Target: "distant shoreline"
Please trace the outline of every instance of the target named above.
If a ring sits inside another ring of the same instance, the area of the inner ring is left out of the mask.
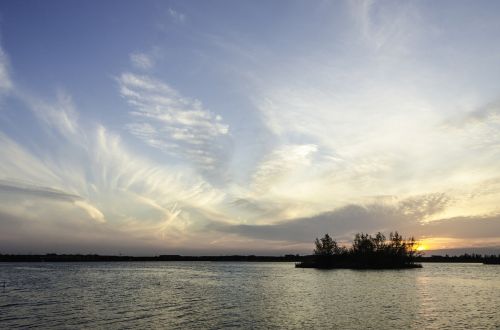
[[[147,256],[124,256],[102,255],[87,255],[73,254],[69,255],[65,254],[47,254],[45,255],[0,255],[0,262],[125,262],[148,261],[221,261],[276,262],[296,262],[301,261],[304,257],[295,255],[275,256],[236,255],[218,256],[193,256],[171,255]]]
[[[109,262],[166,261],[197,261],[226,262],[301,262],[309,260],[310,256],[304,255],[265,256],[247,255],[207,256],[193,256],[171,255],[147,256],[118,256],[89,254],[85,255],[81,254],[64,254],[26,255],[0,254],[0,262]],[[497,264],[500,262],[500,256],[466,255],[460,256],[440,256],[418,257],[414,258],[416,262],[433,262],[456,263],[474,263]]]

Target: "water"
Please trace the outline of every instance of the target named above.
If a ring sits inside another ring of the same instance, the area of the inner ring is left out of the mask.
[[[372,271],[296,269],[292,263],[152,262],[134,262],[130,263],[21,263],[0,264],[0,328],[5,329],[32,327],[55,328],[163,328],[171,329],[222,328],[288,328],[293,329],[318,328],[359,329],[363,328],[464,329],[500,329],[500,266],[475,264],[425,264],[423,269]],[[1,288],[4,280],[7,287]]]

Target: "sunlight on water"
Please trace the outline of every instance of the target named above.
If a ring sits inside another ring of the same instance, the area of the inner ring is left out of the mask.
[[[179,328],[331,328],[352,329],[367,328],[462,329],[477,328],[494,329],[500,327],[500,294],[500,267],[475,264],[425,264],[423,269],[374,271],[295,269],[291,263],[214,263],[208,262],[148,263],[127,263],[0,264],[0,284],[5,280],[6,288],[0,287],[0,328],[23,328],[33,326],[49,328]]]

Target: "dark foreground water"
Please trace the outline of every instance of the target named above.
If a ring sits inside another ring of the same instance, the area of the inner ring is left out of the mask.
[[[217,328],[292,328],[385,329],[389,328],[440,329],[500,329],[500,266],[475,264],[424,264],[424,269],[373,271],[295,269],[293,263],[158,262],[150,263],[134,262],[130,263],[52,263],[0,264],[0,328],[5,329],[33,327],[54,328],[163,328],[171,329]]]

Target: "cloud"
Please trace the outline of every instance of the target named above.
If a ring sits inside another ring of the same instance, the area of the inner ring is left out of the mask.
[[[62,234],[61,221],[65,219],[64,226],[84,226],[78,221],[87,219],[99,225],[107,224],[110,235],[122,236],[131,241],[144,237],[149,237],[142,248],[150,244],[173,246],[178,240],[184,240],[191,230],[200,224],[194,215],[208,213],[224,200],[224,193],[213,188],[198,175],[181,168],[176,169],[162,164],[157,164],[137,154],[133,154],[124,147],[119,136],[112,134],[102,127],[98,127],[94,132],[87,130],[86,148],[75,147],[73,140],[61,140],[59,148],[64,156],[65,161],[61,162],[60,153],[46,153],[40,158],[1,134],[0,145],[2,152],[0,156],[0,211],[15,217],[27,226],[33,221],[40,222],[52,230],[51,237]],[[32,239],[29,246],[37,246],[46,238]],[[80,242],[67,243],[68,247],[89,240],[80,238]],[[19,239],[27,238],[23,233],[16,233]],[[85,168],[80,168],[81,163],[85,164]],[[60,241],[66,240],[61,236]]]
[[[408,47],[420,31],[419,27],[423,26],[420,20],[419,10],[410,3],[405,3],[395,2],[390,4],[371,0],[349,1],[351,13],[359,31],[362,40],[372,49],[377,52],[392,53],[408,53]]]
[[[10,194],[21,194],[21,195],[38,197],[52,199],[64,201],[70,201],[72,202],[83,199],[79,196],[74,194],[70,194],[60,190],[47,187],[44,187],[22,183],[4,180],[0,180],[0,192]]]
[[[443,194],[432,194],[432,195],[412,197],[391,203],[374,203],[366,205],[349,205],[312,216],[289,220],[267,225],[227,224],[216,221],[208,225],[206,229],[235,234],[253,239],[283,241],[294,243],[307,243],[313,242],[314,238],[329,232],[335,239],[348,243],[355,233],[361,231],[369,233],[386,232],[397,230],[404,235],[414,235],[418,238],[439,237],[471,239],[486,238],[498,238],[500,234],[500,216],[446,218],[428,222],[424,221],[427,216],[439,214],[448,205],[448,198]]]
[[[149,55],[144,53],[134,53],[130,54],[130,60],[133,66],[139,69],[147,70],[153,68],[155,63],[154,62],[153,58]]]
[[[3,197],[0,203],[0,211],[20,221],[20,226],[34,227],[33,222],[44,223],[46,236],[35,239],[30,236],[31,232],[20,231],[14,236],[21,240],[31,239],[29,246],[39,247],[47,237],[54,237],[71,247],[92,239],[79,237],[80,242],[68,242],[63,235],[74,236],[65,232],[61,227],[88,227],[82,221],[86,220],[98,226],[106,225],[109,234],[123,237],[138,246],[141,238],[150,242],[141,247],[166,245],[173,246],[188,235],[190,230],[198,225],[192,214],[203,214],[210,211],[224,199],[224,193],[215,189],[198,174],[186,168],[156,163],[139,153],[130,151],[123,143],[121,137],[98,124],[85,123],[80,120],[77,109],[70,95],[60,92],[52,103],[44,101],[18,90],[14,95],[31,111],[23,114],[28,119],[31,115],[39,120],[34,123],[42,128],[24,137],[22,145],[0,131],[0,193]],[[48,141],[53,144],[46,145],[38,141]],[[185,210],[197,210],[192,213]]]
[[[445,210],[450,204],[450,197],[443,193],[435,193],[421,196],[410,197],[400,202],[399,206],[399,211],[403,214],[410,217],[424,221],[429,217]]]
[[[362,232],[373,234],[380,231],[386,234],[390,232],[397,231],[405,237],[413,236],[418,240],[424,239],[426,243],[430,242],[434,248],[443,248],[457,246],[469,247],[469,253],[471,246],[499,246],[500,240],[497,234],[500,230],[500,215],[486,216],[447,218],[423,223],[401,212],[397,207],[386,205],[349,205],[333,211],[322,213],[315,216],[291,220],[269,225],[229,224],[214,221],[205,228],[210,231],[220,232],[232,235],[237,235],[237,240],[253,239],[253,244],[264,244],[268,246],[273,246],[273,242],[279,246],[296,246],[301,253],[311,253],[314,239],[328,233],[336,240],[343,244],[350,244],[355,233]]]
[[[85,211],[90,217],[90,218],[99,222],[105,222],[104,215],[95,207],[78,195],[65,192],[61,190],[24,183],[4,180],[0,180],[0,195],[6,194],[10,200],[17,195],[22,199],[35,200],[40,198],[54,201],[69,202]]]
[[[89,216],[96,221],[101,223],[105,222],[105,219],[103,213],[98,209],[86,201],[84,200],[75,200],[74,204],[79,207],[86,211]]]
[[[35,218],[30,218],[23,214],[9,213],[0,208],[0,225],[2,229],[0,233],[0,250],[4,253],[76,253],[95,253],[115,255],[119,253],[134,255],[157,253],[163,251],[162,246],[156,242],[142,240],[108,223],[89,222],[81,213],[68,210],[64,204],[50,204],[50,206],[59,208],[59,214],[46,214],[42,212]]]
[[[58,176],[42,161],[25,148],[11,139],[1,132],[0,133],[0,144],[2,152],[0,155],[0,179],[21,182],[26,181],[31,182],[35,182],[40,185],[44,186],[48,186],[59,180]]]
[[[94,151],[94,179],[99,188],[103,186],[108,189],[132,191],[142,196],[150,196],[154,201],[163,200],[196,206],[201,206],[221,199],[221,194],[199,176],[188,170],[155,163],[141,156],[130,152],[123,144],[119,136],[109,132],[102,126],[97,129]]]
[[[213,230],[224,232],[237,234],[244,237],[248,237],[257,239],[307,243],[313,241],[315,237],[319,237],[323,233],[329,232],[337,239],[346,239],[349,233],[350,233],[361,225],[369,231],[377,219],[382,219],[386,222],[390,220],[385,213],[383,219],[380,214],[381,209],[377,210],[370,210],[362,206],[350,205],[331,212],[326,212],[316,216],[284,221],[276,224],[264,225],[228,225],[216,222],[207,227]]]
[[[168,11],[168,13],[171,19],[176,23],[184,23],[186,20],[186,15],[182,13],[171,8],[169,8]]]
[[[309,175],[301,179],[297,172],[288,173],[288,191],[301,191],[305,200],[339,206],[355,202],[367,196],[386,194],[400,196],[411,194],[425,194],[442,191],[448,192],[465,185],[474,184],[498,176],[498,170],[493,167],[500,161],[500,141],[497,106],[493,105],[478,113],[471,114],[466,120],[469,124],[443,127],[443,123],[455,118],[461,104],[454,102],[455,98],[442,99],[430,96],[420,77],[424,73],[404,63],[369,58],[362,62],[348,61],[345,67],[329,62],[308,63],[305,69],[294,69],[307,77],[301,80],[300,74],[284,73],[286,80],[261,87],[262,94],[256,105],[265,124],[274,138],[273,144],[286,145],[290,141],[304,141],[319,147],[307,171]],[[397,77],[402,74],[392,70],[398,66],[403,72],[412,72],[401,82]],[[306,76],[310,72],[320,72],[330,79],[326,81],[322,75]],[[374,62],[378,64],[371,67],[362,67]],[[452,110],[441,109],[440,104]]]
[[[447,118],[440,123],[439,128],[449,136],[454,136],[455,144],[459,144],[476,155],[469,161],[482,161],[491,163],[499,159],[492,154],[497,154],[500,149],[500,101],[495,101],[489,102],[482,106],[466,107],[474,110],[462,111]],[[486,160],[488,158],[495,158],[493,159]]]
[[[471,217],[460,217],[436,220],[424,224],[416,229],[415,231],[418,235],[426,237],[466,238],[471,240],[478,239],[495,239],[497,244],[499,243],[500,231],[500,214],[495,215]]]
[[[310,144],[304,145],[288,145],[282,146],[271,152],[257,167],[253,177],[253,185],[257,192],[261,193],[273,187],[272,186],[306,168],[311,162],[311,157],[318,149],[316,145]]]
[[[497,102],[492,102],[486,105],[473,110],[461,115],[457,115],[446,121],[444,125],[445,127],[450,128],[462,129],[468,126],[478,125],[499,124],[500,122],[500,101],[495,101]]]
[[[79,125],[78,120],[78,114],[75,108],[75,106],[70,95],[62,90],[57,91],[55,101],[46,101],[27,95],[26,93],[18,92],[21,98],[29,107],[36,116],[42,123],[44,128],[48,130],[50,134],[56,132],[68,139],[74,139],[75,136],[79,135],[83,135],[83,132],[78,132]]]
[[[10,90],[13,88],[13,84],[10,78],[9,69],[9,62],[7,56],[3,50],[4,49],[0,48],[0,92],[4,93],[5,92]]]
[[[152,147],[157,148],[168,154],[191,162],[203,171],[212,172],[222,167],[226,151],[229,134],[229,126],[223,122],[222,117],[211,112],[203,107],[200,101],[182,96],[179,92],[162,82],[146,76],[141,76],[128,73],[124,73],[119,78],[120,94],[134,110],[129,113],[134,121],[127,125],[128,131]]]

